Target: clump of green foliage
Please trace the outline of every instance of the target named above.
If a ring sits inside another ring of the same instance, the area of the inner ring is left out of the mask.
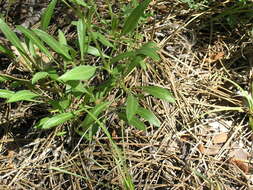
[[[120,150],[113,141],[106,126],[107,112],[118,114],[118,119],[140,130],[146,130],[145,120],[155,126],[160,127],[160,121],[152,111],[140,105],[139,101],[149,95],[170,102],[176,101],[167,89],[156,86],[140,86],[128,87],[126,80],[135,69],[147,69],[146,59],[150,58],[155,61],[160,61],[157,45],[153,42],[149,42],[140,45],[143,36],[136,29],[139,22],[143,22],[146,16],[145,11],[152,0],[145,0],[140,3],[136,1],[125,6],[125,12],[117,14],[112,11],[111,2],[107,1],[110,18],[105,20],[99,13],[95,2],[91,1],[85,2],[80,0],[60,1],[75,12],[77,19],[71,23],[76,30],[76,39],[69,41],[63,31],[59,29],[57,37],[49,34],[49,26],[58,0],[52,0],[45,11],[40,22],[40,27],[36,29],[29,29],[19,25],[14,29],[21,32],[23,38],[19,38],[13,30],[9,27],[4,18],[0,18],[0,30],[16,50],[15,51],[0,43],[0,52],[4,53],[14,62],[22,61],[22,67],[31,74],[31,81],[5,74],[0,74],[0,82],[6,82],[21,86],[23,90],[0,89],[0,98],[6,99],[5,104],[24,101],[48,105],[50,115],[39,120],[35,126],[36,129],[47,130],[62,125],[73,126],[76,133],[90,141],[99,128],[107,135],[112,145],[116,161],[119,166],[121,175],[123,179],[123,184],[126,189],[135,189],[126,168],[125,160]],[[111,100],[108,96],[115,91],[119,93]],[[98,59],[96,63],[90,62],[92,56]],[[94,23],[93,20],[100,20],[99,25]],[[119,103],[122,99],[126,100],[123,105]],[[124,19],[124,25],[119,21]],[[117,108],[113,104],[120,104]]]
[[[69,2],[61,0],[74,11],[79,18],[71,23],[76,29],[77,36],[75,45],[71,46],[62,30],[58,30],[58,37],[56,38],[48,33],[48,28],[53,15],[57,0],[52,0],[42,16],[40,27],[37,29],[28,29],[20,25],[15,27],[24,35],[24,40],[20,39],[1,17],[0,21],[0,29],[15,48],[23,59],[25,68],[30,72],[32,77],[30,81],[13,77],[5,74],[0,75],[1,82],[12,81],[24,85],[25,89],[16,91],[12,91],[8,89],[0,89],[0,97],[6,99],[6,103],[11,103],[21,101],[30,101],[50,105],[52,115],[41,119],[35,127],[39,129],[50,129],[68,122],[77,121],[74,127],[76,132],[88,139],[92,139],[92,137],[97,131],[99,126],[103,126],[106,120],[105,111],[109,110],[118,114],[120,119],[141,130],[145,130],[146,126],[142,120],[144,119],[154,126],[159,126],[160,122],[152,111],[143,107],[139,104],[139,100],[145,97],[144,94],[148,94],[153,96],[171,102],[175,102],[169,90],[155,86],[137,86],[130,88],[126,85],[125,78],[130,75],[135,68],[140,68],[145,69],[147,64],[145,61],[148,57],[156,61],[160,60],[155,42],[149,42],[140,46],[131,39],[135,39],[139,34],[136,30],[139,21],[142,17],[151,0],[146,0],[139,4],[125,17],[125,21],[122,27],[119,22],[121,16],[114,13],[111,9],[110,3],[108,3],[110,10],[110,20],[102,19],[97,12],[96,4],[92,1],[86,2],[77,0]],[[117,108],[110,105],[114,102],[119,101],[119,96],[112,100],[108,100],[108,95],[116,89],[120,91],[120,96],[127,95],[125,105]],[[17,56],[9,49],[5,45],[0,45],[0,51],[6,54],[16,62]],[[93,23],[94,18],[100,19],[105,23],[110,30],[106,31]],[[87,62],[88,54],[97,57],[102,61],[97,65]],[[128,44],[124,51],[119,51],[121,44]],[[41,59],[42,54],[50,62],[46,62]],[[105,49],[109,49],[110,53],[106,54]]]

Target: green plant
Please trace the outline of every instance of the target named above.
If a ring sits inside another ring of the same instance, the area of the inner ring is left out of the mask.
[[[76,25],[78,48],[69,46],[63,32],[59,30],[58,40],[46,32],[46,30],[49,24],[57,1],[53,0],[49,5],[42,18],[40,29],[29,29],[17,25],[17,29],[22,32],[25,37],[24,42],[16,36],[16,35],[2,19],[0,19],[0,28],[6,37],[18,51],[20,55],[24,60],[24,66],[32,73],[32,80],[28,81],[1,74],[2,81],[7,80],[15,81],[24,84],[28,89],[15,92],[2,88],[0,98],[7,98],[7,103],[21,101],[34,101],[36,102],[50,104],[56,114],[52,117],[48,117],[41,119],[36,126],[37,128],[48,129],[81,116],[88,110],[97,118],[106,110],[110,108],[111,101],[106,101],[107,97],[114,88],[122,90],[122,94],[127,94],[126,108],[123,106],[119,108],[121,117],[123,112],[126,116],[126,121],[130,124],[140,129],[146,129],[144,123],[138,119],[137,115],[145,119],[155,126],[159,126],[160,122],[152,112],[140,106],[138,103],[142,93],[144,92],[169,102],[174,102],[174,99],[168,90],[156,86],[136,87],[132,89],[128,88],[125,83],[125,78],[137,67],[145,68],[145,60],[148,56],[155,61],[159,61],[159,56],[156,52],[157,49],[155,43],[149,42],[138,48],[127,47],[127,51],[114,56],[121,43],[120,39],[126,36],[131,36],[139,20],[151,0],[147,0],[137,6],[127,18],[122,30],[114,35],[114,39],[108,40],[102,32],[94,32],[96,26],[91,22],[95,14],[95,4],[85,4],[80,1],[75,1],[77,7],[76,12],[79,13],[77,9],[88,8],[86,15],[81,14],[79,19],[71,24]],[[88,113],[76,131],[80,134],[86,133],[90,129],[92,129],[95,123]],[[90,54],[101,58],[102,64],[98,66],[85,64],[85,57]],[[96,86],[90,84],[91,79],[96,80],[100,76],[101,72],[105,72],[107,79],[101,82]],[[11,57],[15,57],[14,53],[6,47],[1,45],[1,51]],[[111,55],[105,55],[101,46],[111,48],[112,52]],[[38,56],[45,56],[51,61],[47,63],[42,60],[38,61]],[[56,60],[52,52],[56,53],[61,57]],[[78,100],[79,103],[77,107],[70,103]],[[136,93],[136,90],[141,91],[141,94]],[[92,136],[85,136],[88,138]]]
[[[243,97],[245,101],[245,104],[246,110],[245,107],[243,111],[248,114],[249,120],[249,125],[253,131],[253,116],[252,118],[253,114],[253,96],[252,92],[253,87],[253,83],[250,84],[250,87],[251,91],[249,92],[248,92],[245,90],[240,86],[236,83],[235,82],[228,79],[224,79],[226,80],[233,84],[239,91],[241,96]]]
[[[239,85],[233,81],[227,78],[223,77],[221,77],[225,80],[229,82],[235,86],[238,90],[239,91],[239,95],[244,98],[244,104],[243,106],[233,107],[223,106],[209,105],[214,108],[216,109],[207,112],[200,117],[202,117],[207,114],[213,113],[216,112],[229,111],[233,111],[242,112],[247,114],[249,118],[249,126],[253,131],[253,94],[252,96],[253,90],[252,92],[253,87],[253,83],[250,84],[250,92],[249,92],[245,90]]]
[[[23,90],[15,91],[4,89],[0,89],[0,97],[7,99],[5,103],[11,103],[21,101],[30,101],[50,105],[52,115],[40,119],[37,123],[35,127],[39,129],[49,129],[67,123],[73,126],[76,132],[88,140],[92,140],[93,136],[100,127],[111,140],[110,141],[114,146],[114,150],[122,169],[121,171],[124,181],[125,186],[129,189],[134,189],[129,176],[124,169],[124,159],[118,147],[114,144],[106,127],[106,112],[116,113],[120,119],[140,130],[146,130],[146,126],[143,121],[144,120],[155,126],[160,127],[160,121],[151,110],[141,106],[139,102],[148,94],[160,99],[170,102],[175,102],[174,98],[168,90],[157,86],[143,86],[129,87],[126,82],[126,78],[136,69],[146,69],[147,64],[145,59],[150,58],[158,62],[160,58],[157,52],[158,48],[154,42],[148,42],[143,45],[134,42],[139,38],[138,34],[135,30],[140,19],[151,0],[146,0],[136,6],[126,18],[124,25],[120,26],[118,21],[121,18],[110,10],[111,20],[102,20],[101,23],[106,23],[107,32],[92,22],[96,18],[100,18],[95,3],[92,1],[85,3],[79,0],[72,0],[71,4],[64,0],[61,1],[74,10],[79,19],[71,23],[76,29],[77,37],[75,43],[70,43],[64,33],[58,29],[58,39],[48,33],[47,30],[51,20],[57,0],[53,0],[45,11],[43,15],[39,29],[28,29],[21,26],[16,27],[24,36],[24,40],[19,39],[16,35],[3,19],[0,19],[0,29],[11,43],[16,49],[19,55],[18,55],[4,45],[0,45],[0,51],[4,53],[15,61],[22,59],[22,66],[31,73],[31,80],[27,80],[0,73],[0,78],[1,82],[9,81],[17,83],[23,86]],[[127,97],[125,104],[118,107],[112,106],[112,103],[118,103],[125,94]],[[99,64],[89,64],[90,56],[97,57],[101,60]],[[109,95],[116,90],[119,92],[113,99],[109,99]],[[104,51],[107,48],[111,50],[109,54]],[[123,44],[127,44],[127,48],[121,48]]]

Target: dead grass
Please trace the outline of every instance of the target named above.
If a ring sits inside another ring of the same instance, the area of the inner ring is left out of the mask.
[[[238,26],[228,32],[227,26],[216,24],[210,31],[210,26],[199,29],[204,22],[208,25],[208,12],[190,10],[184,5],[176,1],[158,1],[157,6],[157,17],[155,25],[147,25],[144,32],[146,39],[154,39],[161,48],[160,53],[162,61],[158,63],[151,62],[147,70],[134,72],[129,81],[129,86],[137,83],[158,85],[172,90],[177,101],[174,105],[152,98],[146,98],[147,103],[141,102],[147,107],[152,108],[162,122],[161,128],[150,126],[146,132],[136,130],[121,123],[113,114],[108,122],[108,127],[116,144],[121,148],[136,189],[200,189],[224,189],[228,190],[243,189],[252,189],[253,182],[252,169],[252,132],[248,127],[248,119],[246,113],[233,110],[234,107],[244,106],[243,99],[236,92],[236,88],[222,77],[227,77],[247,89],[250,78],[250,67],[240,52],[243,45],[253,43],[242,26]],[[92,142],[86,142],[70,132],[67,136],[60,137],[55,135],[63,129],[59,128],[52,131],[38,132],[31,129],[22,134],[22,130],[31,126],[33,121],[20,121],[17,125],[13,123],[1,124],[4,128],[1,133],[0,180],[0,189],[122,189],[121,177],[108,139],[101,130]],[[236,60],[235,64],[229,64]],[[69,131],[73,131],[69,125]]]

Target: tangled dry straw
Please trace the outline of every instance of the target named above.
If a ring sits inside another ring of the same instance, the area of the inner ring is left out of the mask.
[[[139,84],[149,84],[156,85],[171,89],[176,99],[176,104],[171,104],[149,97],[141,104],[155,111],[162,124],[160,128],[149,126],[146,133],[124,125],[112,112],[108,118],[107,126],[111,133],[114,141],[122,150],[124,161],[135,185],[135,189],[200,189],[224,189],[228,190],[243,189],[251,189],[253,183],[251,154],[252,156],[252,132],[249,128],[247,114],[232,108],[245,106],[245,102],[238,92],[235,86],[223,78],[227,78],[239,84],[245,89],[249,88],[250,67],[248,60],[250,53],[245,56],[241,53],[252,43],[243,26],[230,30],[220,22],[210,26],[209,20],[211,13],[191,10],[187,8],[185,4],[175,1],[159,1],[151,8],[155,9],[156,16],[152,17],[149,24],[144,26],[142,32],[146,40],[153,40],[161,47],[159,51],[161,62],[156,63],[149,60],[149,65],[146,71],[137,70],[128,77],[128,85],[133,86]],[[6,125],[2,124],[0,168],[0,189],[122,189],[122,177],[114,157],[113,149],[108,139],[102,131],[98,133],[92,142],[88,142],[71,133],[65,136],[56,136],[62,130],[61,126],[52,131],[37,132],[27,126],[33,122],[25,116]],[[33,114],[41,111],[28,105],[21,105],[16,110],[20,108],[30,110]],[[24,128],[29,128],[24,132]]]

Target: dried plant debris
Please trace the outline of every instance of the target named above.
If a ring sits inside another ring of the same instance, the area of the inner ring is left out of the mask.
[[[246,12],[250,22],[252,18],[246,8],[242,9],[233,1],[209,1],[182,1],[176,0],[168,1],[162,0],[156,1],[152,0],[148,8],[149,20],[141,25],[139,30],[145,41],[153,41],[157,43],[160,49],[158,50],[161,60],[157,62],[147,59],[147,66],[145,70],[136,69],[126,79],[128,86],[149,84],[170,89],[175,97],[175,103],[171,104],[159,99],[146,96],[139,103],[148,108],[152,109],[161,123],[159,128],[148,124],[145,131],[137,130],[133,127],[127,125],[108,109],[109,117],[105,122],[114,142],[121,151],[118,151],[100,127],[92,140],[87,140],[74,132],[74,127],[70,125],[61,126],[48,131],[39,131],[33,128],[35,124],[42,116],[47,115],[47,107],[43,105],[37,106],[23,102],[6,105],[1,99],[0,128],[0,189],[78,189],[124,189],[125,185],[121,180],[125,177],[135,185],[132,189],[148,190],[159,189],[184,190],[200,190],[204,189],[223,190],[239,190],[253,189],[252,148],[252,131],[247,124],[251,113],[244,98],[238,95],[238,88],[224,79],[228,78],[238,84],[245,90],[250,90],[250,67],[248,56],[243,56],[241,51],[244,46],[252,45],[252,40],[246,31],[253,28],[252,23],[236,22],[241,15],[244,19]],[[125,11],[129,15],[130,8],[126,6],[131,1],[111,1],[97,0],[98,12],[105,17],[104,24],[115,14]],[[60,27],[70,39],[74,38],[73,26],[66,22],[65,11],[61,11],[61,4],[55,16],[56,21],[59,17],[62,23]],[[16,67],[23,64],[23,60],[18,57],[15,63],[11,63],[4,69],[4,73],[17,73]],[[35,14],[41,16],[41,11],[48,2],[44,0],[41,6],[34,7],[30,17]],[[13,23],[20,22],[31,27],[34,23],[23,15],[22,19]],[[10,22],[23,12],[9,12],[9,22]],[[107,99],[113,100],[122,92],[116,89]],[[121,95],[122,100],[114,106],[120,109],[126,100],[126,96]],[[22,79],[28,79],[27,71],[23,70],[18,72]],[[41,53],[40,63],[50,64],[49,60]],[[101,58],[89,59],[95,66],[100,64]],[[58,25],[53,22],[50,27],[52,33],[58,30]],[[126,52],[128,44],[122,44],[118,51]],[[9,8],[16,11],[21,1]],[[109,26],[121,21],[116,19]],[[115,31],[120,30],[122,22]],[[138,45],[144,43],[138,40]],[[101,22],[94,19],[94,23]],[[7,9],[6,5],[1,9]],[[122,21],[124,16],[120,14]]]
[[[249,155],[248,151],[242,148],[245,147],[243,143],[235,143],[231,145],[231,149],[229,154],[230,158],[229,162],[239,167],[243,172],[247,174],[249,171]]]

